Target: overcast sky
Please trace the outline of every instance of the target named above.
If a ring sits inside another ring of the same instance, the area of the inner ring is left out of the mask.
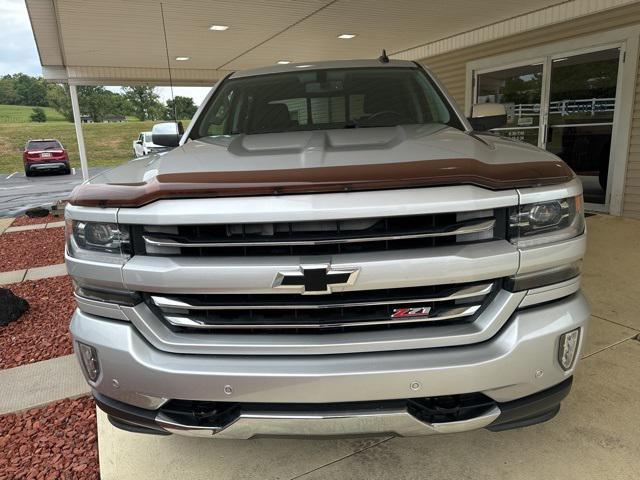
[[[22,72],[34,76],[41,76],[42,72],[24,0],[0,0],[0,76]],[[197,105],[203,100],[209,89],[204,87],[174,87],[174,95],[191,96]],[[158,87],[157,91],[164,102],[170,97],[170,87]],[[114,91],[118,88],[109,88]]]

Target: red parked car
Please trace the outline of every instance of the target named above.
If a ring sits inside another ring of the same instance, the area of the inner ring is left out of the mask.
[[[31,176],[34,172],[55,170],[62,171],[67,174],[71,173],[68,155],[66,150],[58,140],[54,139],[32,139],[27,142],[23,155],[23,161],[26,176]]]

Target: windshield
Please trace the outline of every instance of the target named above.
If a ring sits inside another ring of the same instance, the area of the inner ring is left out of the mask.
[[[29,141],[27,146],[27,150],[43,150],[60,149],[62,148],[61,144],[57,141],[53,140],[45,140],[41,141]]]
[[[451,107],[424,71],[418,68],[387,68],[332,69],[311,71],[290,72],[226,80],[215,93],[194,129],[193,138],[221,135],[254,134],[331,129],[381,127],[401,125],[439,123],[463,129]]]

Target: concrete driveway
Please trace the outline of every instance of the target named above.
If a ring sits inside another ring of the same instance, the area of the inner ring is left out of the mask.
[[[82,182],[82,175],[80,169],[73,169],[72,174],[68,175],[55,173],[47,174],[41,174],[31,177],[26,177],[24,172],[0,173],[0,216],[15,217],[32,207],[41,206],[50,206],[60,200],[66,199],[73,188]],[[89,168],[90,177],[107,168],[101,167]]]
[[[640,332],[640,284],[637,280],[640,269],[640,256],[637,246],[640,235],[640,222],[599,215],[588,218],[589,240],[588,252],[584,265],[584,289],[591,303],[593,314],[585,350],[575,378],[573,389],[556,418],[545,424],[499,433],[482,430],[463,434],[409,439],[389,437],[345,440],[274,440],[228,441],[177,437],[152,437],[118,431],[111,426],[99,411],[98,423],[101,480],[124,479],[328,479],[586,479],[637,479],[640,454],[640,343],[636,338]]]

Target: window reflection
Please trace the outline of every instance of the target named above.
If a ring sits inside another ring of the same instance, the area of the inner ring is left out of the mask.
[[[552,62],[550,88],[549,116],[546,149],[562,158],[578,175],[582,180],[586,202],[605,204],[613,123],[620,50],[616,48],[556,59]]]
[[[549,125],[565,124],[604,123],[612,122],[614,113],[618,68],[619,48],[556,59],[552,63],[549,114]]]
[[[550,127],[548,134],[547,150],[557,155],[567,163],[576,173],[582,181],[584,190],[585,201],[591,203],[604,203],[608,174],[612,127],[611,125],[595,125],[576,127],[571,126],[563,127]]]
[[[543,65],[537,64],[480,74],[478,78],[477,103],[503,103],[507,111],[507,127],[528,127],[537,126],[539,122]]]

